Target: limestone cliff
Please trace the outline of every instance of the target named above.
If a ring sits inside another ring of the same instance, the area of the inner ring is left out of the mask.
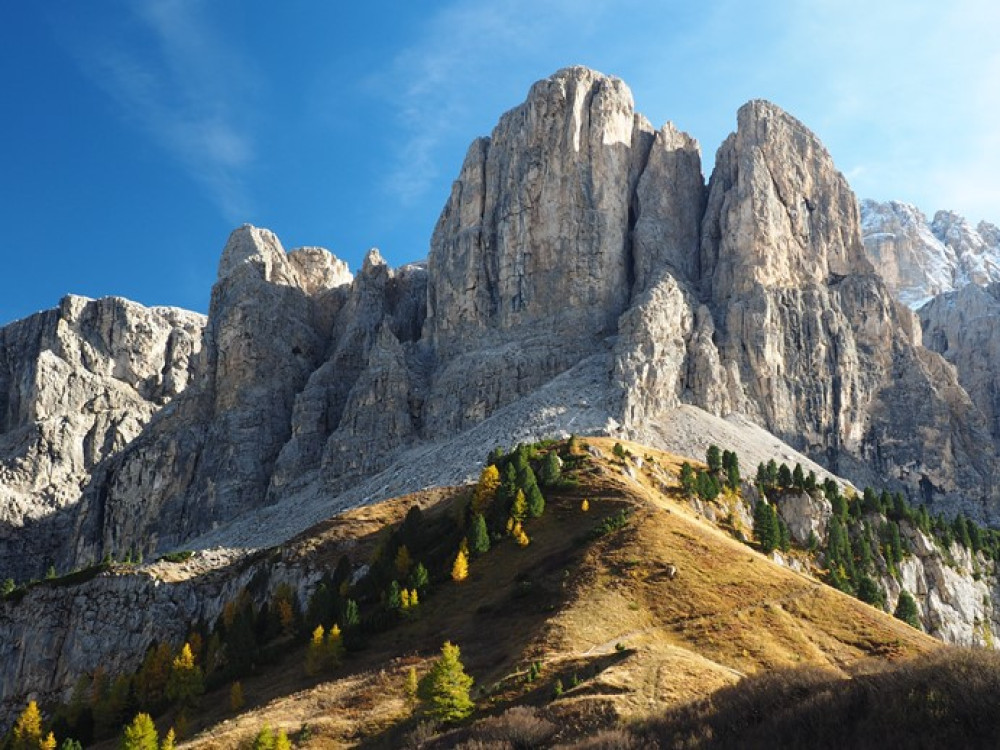
[[[42,573],[50,564],[65,569],[73,560],[73,543],[77,535],[73,515],[82,485],[101,462],[129,445],[163,405],[171,401],[201,372],[199,354],[204,319],[199,315],[172,308],[149,308],[118,298],[92,300],[68,295],[55,310],[40,313],[0,329],[0,574],[20,580]]]

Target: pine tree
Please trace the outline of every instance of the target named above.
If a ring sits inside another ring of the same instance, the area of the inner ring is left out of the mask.
[[[419,597],[417,589],[410,589],[410,608],[417,608],[419,605]]]
[[[719,472],[722,468],[722,463],[720,450],[718,446],[711,444],[706,451],[706,463],[710,472]]]
[[[588,512],[590,507],[589,500],[585,498],[584,498],[581,503],[581,511],[584,512]]]
[[[805,487],[805,478],[801,463],[796,463],[795,467],[792,474],[792,483],[795,488],[800,491],[804,491]]]
[[[777,484],[779,487],[787,489],[792,487],[793,481],[792,473],[788,466],[783,462],[778,469]]]
[[[758,487],[765,488],[769,485],[767,471],[764,463],[760,462],[758,465],[755,479],[755,483]]]
[[[72,738],[65,738],[60,746],[59,745],[60,750],[83,750],[83,747],[80,741]]]
[[[160,750],[175,750],[176,742],[176,735],[175,731],[171,726],[161,743]]]
[[[894,616],[913,627],[917,629],[922,629],[919,618],[919,612],[915,601],[907,590],[901,590]]]
[[[464,581],[468,576],[468,561],[465,553],[461,550],[459,550],[452,567],[451,574],[452,579],[457,582]]]
[[[57,742],[54,734],[51,730],[39,744],[39,750],[57,750]]]
[[[158,734],[153,721],[148,713],[138,713],[124,731],[121,742],[121,750],[158,750]]]
[[[767,486],[774,487],[778,485],[779,472],[775,459],[770,459],[766,467],[767,477]]]
[[[16,721],[13,732],[13,750],[36,750],[42,739],[42,726],[41,715],[36,702],[31,700]]]
[[[429,584],[429,574],[426,568],[422,563],[418,562],[411,573],[410,578],[410,585],[414,588],[422,591],[426,589]]]
[[[291,744],[285,730],[279,730],[276,735],[274,741],[274,750],[291,750]]]
[[[13,578],[6,578],[3,583],[1,588],[0,586],[0,595],[5,597],[12,592],[13,592],[16,587],[16,584]]]
[[[390,584],[385,597],[385,605],[388,610],[393,611],[401,609],[402,605],[402,600],[400,588],[398,581],[393,580]]]
[[[426,703],[428,715],[435,720],[447,723],[461,720],[469,715],[475,707],[469,695],[474,679],[466,674],[460,659],[460,648],[447,641],[442,647],[441,655],[419,684],[418,695]]]
[[[497,492],[501,484],[499,470],[497,466],[491,463],[483,469],[473,494],[472,509],[474,513],[484,514],[496,497]]]
[[[183,705],[193,705],[204,691],[202,670],[195,663],[193,652],[190,643],[186,642],[172,663],[167,685],[167,695],[171,700]]]
[[[545,500],[537,484],[533,484],[529,487],[527,499],[527,506],[528,514],[534,518],[540,517],[544,513],[545,505]]]
[[[543,461],[540,469],[539,476],[542,484],[547,487],[557,484],[561,477],[561,462],[555,450],[550,450]]]
[[[762,551],[767,555],[779,546],[780,542],[779,530],[777,524],[777,517],[771,505],[760,499],[755,506],[754,515],[754,534],[760,544]]]
[[[345,629],[358,626],[360,623],[359,607],[356,601],[352,599],[347,599],[344,604],[341,621]],[[418,564],[418,570],[424,566]],[[423,570],[426,574],[426,569]]]
[[[476,513],[473,518],[469,542],[471,550],[477,555],[481,555],[490,550],[490,539],[485,519],[481,513]]]
[[[877,582],[867,575],[861,575],[858,581],[857,588],[857,596],[861,601],[881,608],[885,606],[885,594]]]
[[[687,496],[691,498],[696,494],[698,487],[698,478],[693,468],[687,461],[681,464],[680,475],[680,481],[682,489]]]
[[[409,590],[404,588],[400,592],[401,607],[404,611],[410,609],[411,603]]]

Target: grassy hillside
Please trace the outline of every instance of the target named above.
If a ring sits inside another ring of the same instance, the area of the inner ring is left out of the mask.
[[[430,734],[404,691],[409,668],[425,673],[446,639],[460,645],[466,670],[475,678],[476,719],[500,715],[517,705],[534,707],[534,721],[550,722],[552,730],[543,743],[570,742],[621,722],[637,722],[698,702],[748,677],[808,665],[832,680],[874,671],[879,664],[933,651],[941,644],[883,613],[804,575],[780,566],[696,515],[683,500],[675,483],[681,459],[640,446],[624,444],[640,461],[616,459],[611,440],[591,439],[588,451],[580,447],[570,483],[545,491],[546,513],[524,523],[532,542],[523,548],[507,537],[471,564],[469,578],[456,584],[442,573],[415,615],[368,639],[363,649],[351,652],[336,670],[316,678],[304,674],[304,646],[295,643],[260,675],[243,680],[246,708],[234,714],[226,687],[206,694],[189,722],[189,747],[222,748],[248,743],[264,724],[283,729],[302,747],[398,747]],[[427,492],[344,513],[294,540],[291,552],[333,566],[344,551],[356,562],[370,559],[386,526],[400,523],[413,503],[422,506],[427,524],[458,516],[472,493],[467,487]],[[593,530],[625,510],[630,516],[623,527],[598,536]],[[474,730],[467,727],[438,740],[453,745]]]

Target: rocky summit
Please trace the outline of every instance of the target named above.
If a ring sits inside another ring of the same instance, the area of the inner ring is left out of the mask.
[[[915,260],[872,266],[886,246],[869,206],[863,236],[857,201],[823,145],[803,124],[771,103],[753,100],[739,110],[736,129],[719,148],[709,183],[703,179],[698,142],[669,123],[657,131],[636,109],[623,81],[577,66],[534,84],[525,103],[503,115],[491,136],[473,141],[434,232],[427,261],[392,270],[374,249],[356,276],[325,250],[307,247],[286,253],[273,233],[247,225],[234,231],[222,253],[207,320],[178,310],[146,309],[127,301],[68,298],[58,307],[0,330],[1,575],[18,580],[115,556],[210,544],[258,545],[278,542],[339,508],[452,479],[468,456],[543,433],[602,432],[676,447],[675,412],[683,406],[756,424],[831,471],[857,483],[885,485],[944,511],[996,522],[996,413],[990,377],[966,375],[977,368],[930,310],[922,322],[891,293],[911,284]],[[887,219],[909,227],[913,217],[893,204]],[[939,233],[965,237],[961,227],[938,216]],[[433,460],[438,476],[412,468]]]

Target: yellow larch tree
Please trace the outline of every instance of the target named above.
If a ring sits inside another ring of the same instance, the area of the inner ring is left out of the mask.
[[[491,464],[483,469],[473,494],[472,509],[474,513],[484,513],[488,508],[495,498],[497,491],[501,484],[499,472],[498,468]]]
[[[468,576],[468,561],[466,553],[460,549],[455,559],[451,573],[452,579],[457,582],[464,581]]]
[[[37,703],[32,699],[28,704],[15,723],[13,734],[12,750],[36,750],[42,740],[42,730],[41,715]]]

